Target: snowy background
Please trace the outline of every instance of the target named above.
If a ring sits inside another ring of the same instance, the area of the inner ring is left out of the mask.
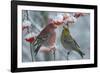
[[[30,49],[30,43],[25,40],[25,38],[29,37],[34,35],[35,36],[39,34],[42,29],[43,31],[43,29],[48,23],[48,18],[56,19],[61,18],[62,14],[64,14],[64,13],[56,12],[51,12],[37,11],[33,11],[27,10],[29,11],[23,10],[22,13],[22,24],[25,23],[31,24],[31,28],[28,30],[31,31],[31,34],[27,33],[27,29],[23,31],[23,40],[22,44],[23,42],[22,55],[22,62],[30,62],[32,61]],[[90,15],[88,14],[89,15],[79,17],[77,21],[73,25],[70,29],[71,34],[72,36],[80,46],[81,47],[81,51],[85,53],[85,55],[83,59],[89,59],[90,57]],[[55,55],[56,53],[56,60],[67,60],[66,58],[67,54],[66,56],[67,51],[68,50],[64,49],[60,41],[62,29],[63,29],[62,26],[57,29],[56,30],[57,37],[56,38],[56,45],[57,49]],[[43,52],[39,52],[36,57],[35,56],[36,61],[52,61],[53,55],[52,53],[48,54],[46,54]],[[70,60],[77,60],[81,59],[80,55],[77,52],[73,51],[72,51],[69,57]],[[73,14],[74,12],[73,13],[67,12],[66,13],[67,14]]]

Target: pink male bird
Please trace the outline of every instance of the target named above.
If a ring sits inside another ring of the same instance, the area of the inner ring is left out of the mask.
[[[48,48],[52,48],[50,49],[56,48],[54,46],[56,38],[56,34],[55,29],[63,23],[63,19],[62,21],[55,20],[51,20],[51,21],[40,33],[37,37],[34,43],[31,44],[33,44],[33,48],[35,55],[36,56],[41,46],[46,46]]]

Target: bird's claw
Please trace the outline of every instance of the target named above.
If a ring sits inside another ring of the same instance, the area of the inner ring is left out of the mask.
[[[49,49],[51,50],[49,51],[55,51],[57,49],[54,47]]]

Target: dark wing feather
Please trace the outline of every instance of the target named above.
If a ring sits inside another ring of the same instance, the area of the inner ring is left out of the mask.
[[[40,48],[47,39],[48,35],[49,37],[48,33],[44,35],[39,35],[33,44],[34,51],[35,55],[36,56]]]

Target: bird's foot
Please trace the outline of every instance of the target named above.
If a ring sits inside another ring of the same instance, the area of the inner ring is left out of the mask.
[[[67,52],[67,60],[69,60],[69,58],[70,52]]]
[[[49,51],[55,51],[57,49],[54,47],[49,49],[51,50]]]

